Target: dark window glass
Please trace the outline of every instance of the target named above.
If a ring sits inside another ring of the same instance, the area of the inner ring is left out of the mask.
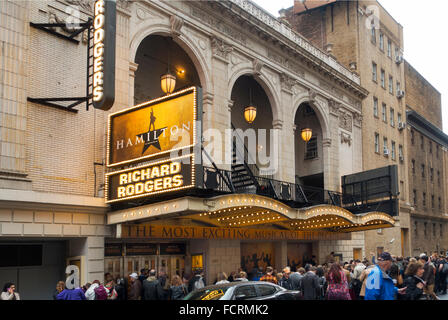
[[[244,286],[238,287],[235,291],[235,297],[244,295],[244,297],[243,299],[255,298],[257,296],[255,288],[253,285],[246,285]]]
[[[277,289],[273,286],[267,285],[261,285],[257,286],[257,287],[260,296],[267,296],[275,294],[276,290]]]
[[[34,266],[38,266],[42,265],[42,245],[0,245],[0,267],[11,267]]]

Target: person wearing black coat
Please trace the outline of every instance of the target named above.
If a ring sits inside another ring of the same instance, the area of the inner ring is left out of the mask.
[[[426,284],[422,278],[424,271],[424,267],[421,262],[409,263],[405,275],[406,277],[404,281],[404,286],[406,289],[405,293],[403,297],[404,300],[420,300],[423,296],[423,289]]]
[[[156,272],[155,270],[151,270],[149,274],[149,276],[143,283],[143,300],[164,300],[166,294],[161,285],[158,279],[156,279]]]

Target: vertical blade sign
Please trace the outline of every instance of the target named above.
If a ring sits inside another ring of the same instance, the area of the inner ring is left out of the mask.
[[[115,0],[96,0],[94,5],[93,36],[94,43],[93,52],[93,98],[93,106],[98,109],[105,110],[109,110],[113,105],[115,98],[115,58],[116,24],[116,4]]]

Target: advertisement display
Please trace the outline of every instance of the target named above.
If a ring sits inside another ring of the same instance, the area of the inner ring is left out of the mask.
[[[198,88],[192,87],[167,96],[146,102],[129,109],[109,115],[108,132],[107,163],[108,167],[114,167],[147,160],[181,150],[187,150],[196,144],[196,120],[198,120]]]

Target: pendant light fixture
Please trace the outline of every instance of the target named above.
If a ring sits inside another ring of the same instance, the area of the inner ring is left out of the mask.
[[[249,100],[250,98],[249,106],[246,107],[244,111],[244,116],[247,123],[252,124],[256,117],[257,112],[257,108],[252,104],[252,92],[250,87],[249,92]]]
[[[174,91],[176,83],[176,77],[170,70],[170,58],[171,52],[170,43],[168,39],[168,58],[167,69],[167,73],[161,76],[161,88],[163,92],[167,95],[170,94]]]

